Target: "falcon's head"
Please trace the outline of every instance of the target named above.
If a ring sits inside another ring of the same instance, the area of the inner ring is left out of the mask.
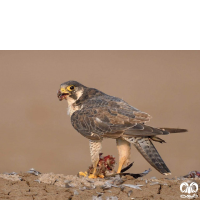
[[[64,83],[63,82],[60,86],[60,89],[58,91],[57,96],[60,101],[64,100],[63,99],[67,100],[71,99],[75,100],[75,101],[81,97],[86,87],[83,85],[75,81],[69,81]]]

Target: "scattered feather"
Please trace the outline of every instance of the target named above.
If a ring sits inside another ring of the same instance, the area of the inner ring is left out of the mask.
[[[130,188],[142,190],[140,187],[144,185],[137,185],[127,184],[123,184],[123,186],[130,187]]]
[[[153,186],[151,185],[157,185],[161,183],[158,182],[154,182],[149,185]]]
[[[152,169],[147,169],[149,170],[145,170],[144,172],[138,174],[128,173],[120,173],[120,175],[129,175],[136,179],[140,177],[142,177],[148,174],[151,170]]]
[[[28,171],[26,172],[32,174],[33,174],[37,176],[40,174],[41,174],[41,173],[33,168],[32,168]]]
[[[186,178],[200,178],[200,172],[198,171],[191,171],[186,175],[182,177]]]

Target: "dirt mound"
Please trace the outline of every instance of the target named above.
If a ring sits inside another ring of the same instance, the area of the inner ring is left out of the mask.
[[[195,182],[200,185],[200,178],[177,178],[169,179],[165,178],[161,179],[157,179],[153,177],[149,179],[141,178],[135,179],[130,176],[124,176],[122,177],[118,176],[112,177],[105,179],[90,179],[86,177],[79,177],[71,175],[66,175],[49,173],[47,174],[22,173],[20,174],[12,174],[14,175],[6,174],[0,174],[0,199],[27,200],[60,200],[64,199],[81,200],[89,200],[87,199],[96,200],[109,200],[154,199],[161,199],[165,200],[178,199],[180,200],[180,197],[183,193],[180,192],[180,184],[183,182]],[[197,194],[200,196],[200,189]]]

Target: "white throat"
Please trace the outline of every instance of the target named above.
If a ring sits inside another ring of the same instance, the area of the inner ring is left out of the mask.
[[[72,115],[76,110],[80,110],[81,109],[80,106],[74,106],[73,103],[74,103],[82,96],[83,92],[81,89],[79,92],[78,90],[77,94],[76,92],[77,98],[76,100],[72,98],[68,97],[67,98],[68,107],[67,112],[68,115],[72,116]]]

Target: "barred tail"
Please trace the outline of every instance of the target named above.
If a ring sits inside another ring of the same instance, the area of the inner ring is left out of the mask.
[[[162,174],[166,175],[170,175],[171,173],[170,171],[164,162],[156,149],[151,141],[148,137],[144,137],[142,138],[134,138],[134,141],[133,140],[131,141],[132,138],[125,138],[130,142],[134,144],[134,145],[144,158],[158,171]]]

